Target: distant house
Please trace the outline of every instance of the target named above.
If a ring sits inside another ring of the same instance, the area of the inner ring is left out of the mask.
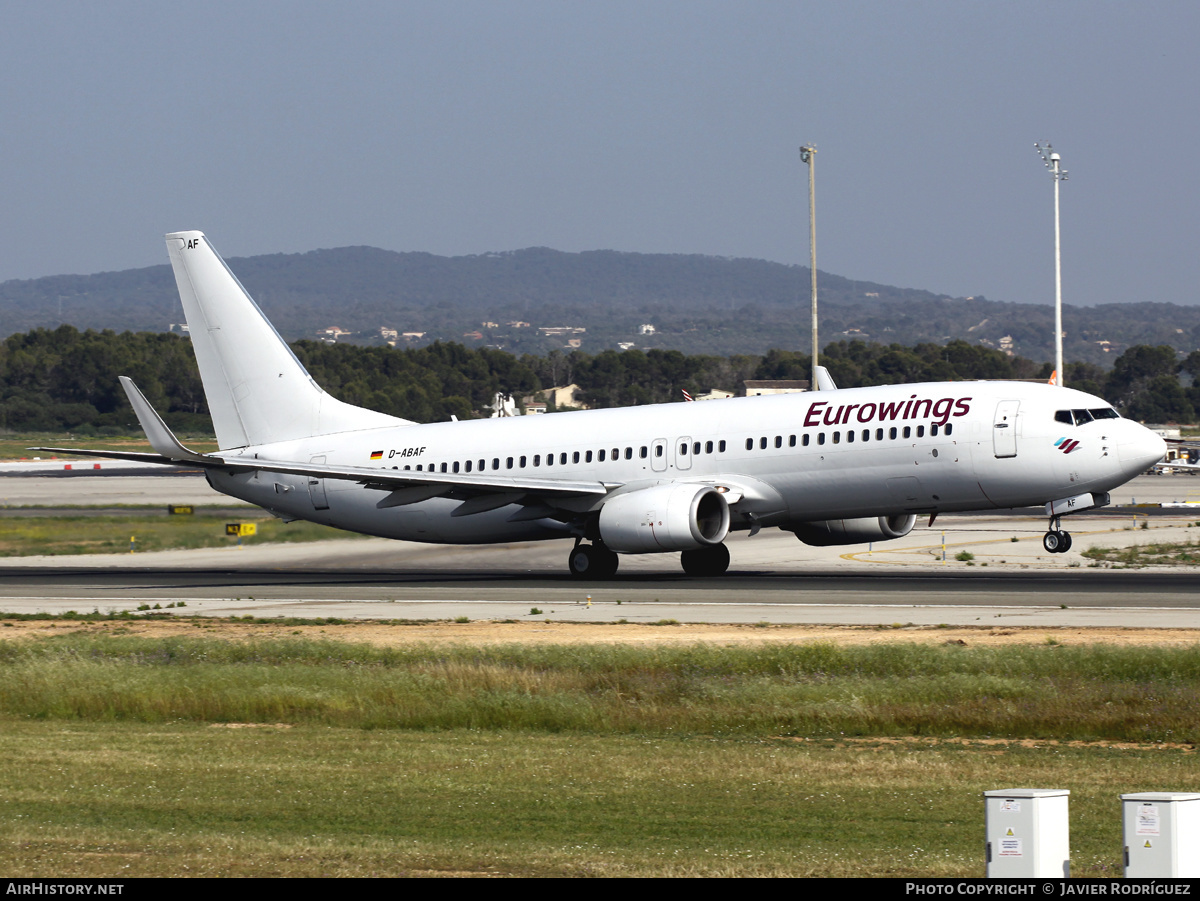
[[[575,334],[582,334],[586,332],[586,328],[582,327],[539,327],[538,331],[542,334],[548,337],[560,337]]]
[[[742,384],[742,396],[752,396],[803,393],[809,389],[811,383],[807,380],[745,380]]]
[[[582,400],[582,390],[575,384],[565,386],[549,388],[523,398],[522,402],[528,411],[531,406],[542,405],[542,413],[551,402],[557,408],[570,407],[580,409],[588,409]]]
[[[720,399],[726,399],[735,397],[735,393],[716,388],[714,388],[709,391],[695,395],[694,401],[704,401]]]
[[[572,349],[577,349],[581,347],[582,343],[582,339],[576,338],[572,338],[567,341],[566,347]]]
[[[349,335],[353,333],[338,326],[332,326],[318,331],[317,334],[334,339],[335,340],[342,335]]]
[[[525,404],[525,415],[534,415],[545,414],[547,409],[547,403],[538,401]]]
[[[642,336],[655,334],[656,329],[653,324],[641,324],[639,327],[639,334],[644,335]]]
[[[386,340],[396,340],[399,336],[398,330],[384,327],[380,327],[379,332],[380,337]]]
[[[498,323],[490,321],[486,321],[481,323],[481,328],[486,329],[495,329],[499,327]]]
[[[408,332],[403,332],[401,337],[407,341],[417,340],[423,338],[427,332],[419,331],[410,331]]]
[[[512,328],[528,328],[532,326],[529,322],[519,321],[511,321],[507,322],[507,325]]]
[[[636,346],[634,342],[618,342],[617,345],[618,348],[623,351],[628,350]]]
[[[480,331],[476,330],[471,332],[463,333],[462,337],[467,339],[478,340],[482,340],[484,336]]]

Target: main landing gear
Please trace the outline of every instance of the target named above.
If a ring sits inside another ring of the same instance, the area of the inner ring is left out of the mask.
[[[569,557],[569,568],[573,577],[581,579],[608,579],[613,577],[617,571],[619,560],[618,555],[601,544],[584,544],[578,543],[573,549]]]
[[[1043,537],[1043,546],[1048,553],[1065,553],[1071,549],[1072,541],[1070,533],[1062,530],[1059,516],[1052,516],[1050,522],[1050,527]]]
[[[681,564],[686,574],[694,576],[721,576],[727,571],[730,560],[730,553],[723,543],[710,546],[681,552]]]

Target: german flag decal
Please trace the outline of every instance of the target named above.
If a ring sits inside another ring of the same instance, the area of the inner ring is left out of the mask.
[[[382,458],[384,452],[381,450],[371,452],[370,457],[371,460],[377,460]]]

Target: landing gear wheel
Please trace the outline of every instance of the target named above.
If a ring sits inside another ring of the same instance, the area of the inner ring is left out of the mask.
[[[711,546],[682,552],[681,557],[681,563],[684,570],[688,575],[705,577],[722,575],[727,571],[730,559],[728,550],[723,543]]]
[[[1047,552],[1052,553],[1065,553],[1072,547],[1071,535],[1067,532],[1055,530],[1046,532],[1043,539],[1043,545]]]
[[[573,549],[569,557],[569,566],[571,574],[576,578],[603,579],[611,578],[617,571],[619,560],[618,555],[602,545],[593,545],[581,544]]]

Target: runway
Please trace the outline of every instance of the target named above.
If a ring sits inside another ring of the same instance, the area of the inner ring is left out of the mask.
[[[754,623],[970,625],[979,624],[1200,628],[1200,568],[1101,569],[1081,555],[1088,547],[1196,540],[1200,511],[1126,507],[1071,518],[1075,546],[1069,554],[1049,555],[1040,547],[1045,517],[1007,513],[939,518],[932,529],[923,521],[907,538],[868,547],[811,548],[776,530],[730,538],[731,572],[713,580],[683,575],[676,555],[626,556],[614,581],[578,583],[566,574],[567,542],[461,547],[370,539],[104,556],[6,558],[0,565],[0,610],[8,612],[123,611],[156,604],[183,615],[323,617],[378,619],[544,619],[588,621]],[[1199,480],[1186,476],[1137,479],[1123,490],[1186,500]],[[125,483],[145,493],[181,494],[182,478],[151,480],[125,478],[100,481]],[[56,488],[38,500],[61,505],[71,479],[54,479]],[[122,503],[114,489],[106,489],[102,504]],[[210,502],[229,503],[202,483],[195,488],[210,492]],[[974,557],[969,563],[954,559],[963,550]]]

